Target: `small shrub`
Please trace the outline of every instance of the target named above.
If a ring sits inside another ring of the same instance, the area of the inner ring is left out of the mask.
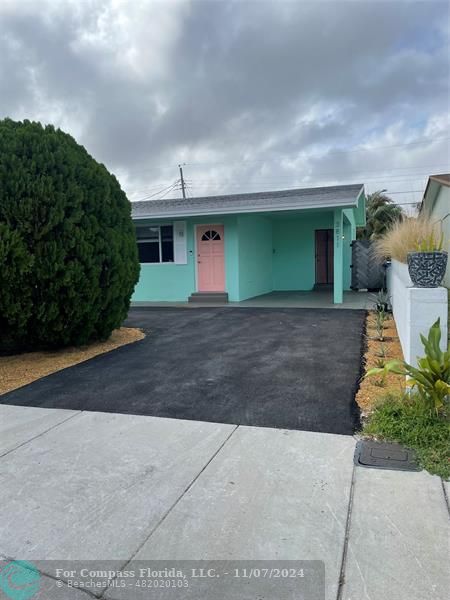
[[[396,221],[388,231],[380,238],[374,244],[375,253],[378,257],[383,258],[389,257],[406,264],[408,253],[417,251],[423,248],[428,248],[438,249],[442,248],[442,228],[440,223],[433,222],[427,216],[422,216],[418,218],[408,218],[401,221]]]
[[[374,303],[376,311],[382,311],[386,313],[390,311],[390,297],[387,291],[381,290],[376,294],[372,294],[372,299]]]
[[[378,338],[380,342],[384,342],[384,333],[386,317],[386,313],[383,311],[377,311],[376,313],[375,324],[377,335]]]
[[[375,355],[380,358],[383,359],[384,359],[387,357],[387,352],[386,345],[383,343],[381,343],[378,350],[376,351]],[[383,360],[383,364],[382,367],[384,367],[385,362]]]
[[[374,383],[375,386],[380,387],[386,387],[386,382],[385,377],[381,377],[380,379],[375,379],[373,383]]]

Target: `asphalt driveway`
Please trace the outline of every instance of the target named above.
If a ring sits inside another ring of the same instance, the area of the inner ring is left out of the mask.
[[[0,397],[0,403],[15,405],[135,414],[223,423],[348,434],[353,434],[358,418],[354,397],[360,372],[365,312],[357,310],[240,308],[140,308],[131,310],[127,325],[141,327],[146,333],[145,339],[56,373]]]

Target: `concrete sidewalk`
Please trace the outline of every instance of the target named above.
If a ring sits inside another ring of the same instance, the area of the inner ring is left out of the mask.
[[[92,594],[58,585],[44,560],[76,561],[104,568],[108,560],[119,560],[122,569],[130,569],[136,561],[175,560],[317,560],[325,562],[326,600],[407,600],[444,600],[450,585],[446,562],[450,536],[448,510],[441,480],[427,474],[372,470],[353,467],[354,437],[118,414],[70,411],[1,405],[0,414],[0,559],[32,561],[43,573],[40,598],[88,599]],[[103,596],[111,600],[151,597],[139,591],[111,587]]]

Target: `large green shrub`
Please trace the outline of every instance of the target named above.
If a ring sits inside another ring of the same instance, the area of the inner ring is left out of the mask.
[[[2,352],[83,344],[98,339],[106,339],[115,327],[119,326],[127,314],[130,298],[139,275],[139,267],[134,229],[130,214],[130,204],[116,179],[69,135],[53,127],[27,121],[17,122],[7,119],[0,122],[0,348]]]

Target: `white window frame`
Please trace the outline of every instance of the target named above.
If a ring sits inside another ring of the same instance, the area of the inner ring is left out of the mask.
[[[145,225],[145,227],[158,228],[158,234],[159,256],[159,261],[153,262],[144,262],[139,264],[145,265],[170,264],[175,264],[175,247],[174,226],[174,222],[169,223],[151,224]],[[162,250],[161,227],[170,225],[172,228],[172,239],[173,253],[174,257],[173,261],[162,261]],[[136,235],[137,244],[143,242],[152,243],[156,243],[155,239],[147,238],[138,238]],[[143,225],[139,225],[135,228],[143,227]]]

